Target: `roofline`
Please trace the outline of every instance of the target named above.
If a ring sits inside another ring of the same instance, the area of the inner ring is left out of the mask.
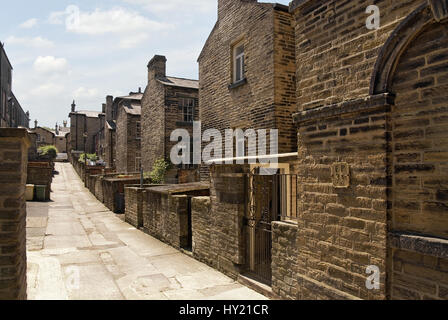
[[[264,6],[262,7],[272,6],[272,9],[275,10],[286,12],[290,12],[290,7],[287,5],[285,5],[277,3],[264,3],[256,2],[252,4],[254,4]],[[211,37],[215,30],[218,26],[219,22],[219,18],[218,18],[214,26],[206,40],[199,55],[197,59],[198,63],[202,57],[203,54],[205,49],[208,44]],[[299,1],[303,1],[305,0],[301,0]]]
[[[43,127],[39,126],[36,128],[34,128],[30,130],[40,129],[44,130],[54,135],[55,136],[56,136],[55,133]]]
[[[8,54],[7,56],[6,52],[4,48],[4,43],[1,43],[0,41],[0,46],[5,56],[7,61],[9,64],[11,68],[11,70],[15,70],[14,69],[10,60],[9,59]]]

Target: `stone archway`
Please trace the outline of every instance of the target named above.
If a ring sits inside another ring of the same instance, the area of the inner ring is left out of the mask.
[[[388,247],[388,291],[392,299],[414,299],[437,298],[447,299],[448,276],[445,266],[448,262],[448,247],[446,243],[448,236],[448,11],[446,1],[428,0],[401,23],[384,46],[379,56],[371,82],[371,95],[388,93],[396,96],[394,105],[388,115],[389,140],[388,161],[388,171],[390,178],[390,189],[388,195],[389,236]]]

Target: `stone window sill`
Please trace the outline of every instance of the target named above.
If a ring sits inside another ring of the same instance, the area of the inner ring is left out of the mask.
[[[192,127],[193,126],[193,122],[179,121],[180,122],[176,122],[176,126]]]
[[[229,90],[237,88],[242,86],[246,84],[247,82],[247,78],[245,78],[237,82],[233,83],[228,86]]]
[[[416,252],[427,255],[433,256],[439,258],[448,258],[448,240],[440,238],[431,237],[407,233],[391,232],[388,236],[391,247],[404,250]]]

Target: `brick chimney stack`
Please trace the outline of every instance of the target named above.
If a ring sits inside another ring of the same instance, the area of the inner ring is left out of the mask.
[[[155,55],[150,61],[148,64],[148,81],[155,78],[162,78],[166,77],[166,64],[167,60],[165,56],[157,55]]]
[[[113,110],[113,100],[114,100],[113,96],[107,96],[106,99],[106,108],[105,106],[106,121],[110,121],[114,120],[113,117],[112,108]]]
[[[38,123],[38,121],[36,120],[34,121],[35,127],[33,128],[37,129]]]

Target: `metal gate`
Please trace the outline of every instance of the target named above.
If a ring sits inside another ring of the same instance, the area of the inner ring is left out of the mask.
[[[297,219],[297,200],[298,180],[297,175],[291,174],[280,174],[278,169],[268,169],[256,168],[248,176],[247,182],[248,190],[247,196],[246,231],[246,270],[250,276],[263,283],[271,285],[272,277],[272,257],[271,253],[272,247],[272,222],[282,220],[287,221]]]
[[[277,200],[276,175],[261,175],[258,168],[248,176],[248,202],[246,220],[246,235],[246,252],[247,270],[252,277],[261,282],[271,285],[272,271],[271,265],[272,259],[271,255],[272,243],[272,221],[277,220]]]

